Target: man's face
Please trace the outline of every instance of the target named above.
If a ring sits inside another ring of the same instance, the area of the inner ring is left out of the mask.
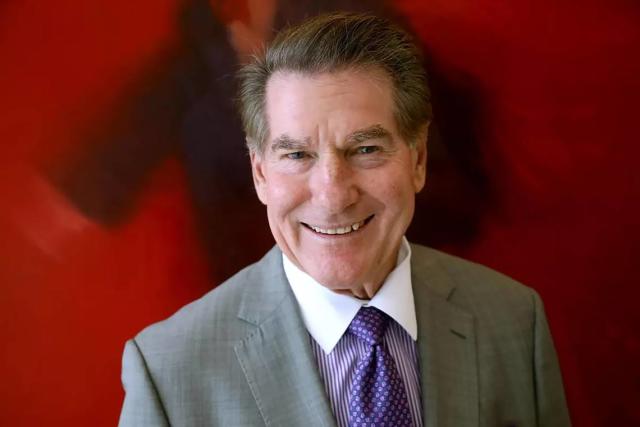
[[[348,70],[334,73],[306,75],[291,72],[274,74],[267,84],[266,113],[270,131],[263,153],[252,153],[251,159],[255,185],[260,200],[266,205],[270,227],[277,243],[290,260],[320,283],[333,290],[364,296],[362,289],[376,290],[394,266],[401,240],[413,216],[415,195],[424,186],[426,157],[425,134],[413,149],[399,134],[393,114],[392,86],[390,80],[380,72]]]

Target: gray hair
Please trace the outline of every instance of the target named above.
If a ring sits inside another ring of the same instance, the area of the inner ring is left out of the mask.
[[[266,88],[269,78],[277,72],[292,72],[304,74],[315,74],[341,71],[353,68],[360,69],[382,70],[390,79],[393,85],[394,115],[401,136],[412,145],[431,117],[430,93],[421,59],[420,52],[408,34],[385,19],[369,14],[338,12],[314,17],[280,32],[262,54],[254,56],[252,61],[239,70],[239,106],[248,148],[261,153],[269,133],[265,112]]]

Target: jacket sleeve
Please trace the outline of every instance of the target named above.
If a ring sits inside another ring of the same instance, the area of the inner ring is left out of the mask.
[[[149,373],[143,356],[135,340],[129,340],[125,346],[122,364],[122,381],[125,392],[125,397],[118,426],[123,427],[170,426],[167,416],[156,388]]]
[[[562,379],[556,353],[545,314],[543,304],[538,294],[534,292],[534,360],[534,367],[536,398],[537,425],[541,427],[565,427],[571,425],[565,397]]]

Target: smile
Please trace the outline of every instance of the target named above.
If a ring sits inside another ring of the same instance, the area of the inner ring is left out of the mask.
[[[303,223],[301,223],[308,228],[319,234],[330,235],[343,235],[351,233],[357,231],[363,227],[372,219],[374,215],[371,216],[361,221],[345,226],[333,228],[324,228]]]

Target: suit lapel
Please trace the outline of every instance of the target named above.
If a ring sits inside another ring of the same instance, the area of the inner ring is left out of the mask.
[[[235,346],[236,355],[266,425],[336,426],[312,353],[308,335],[283,271],[280,251],[274,248],[255,268],[255,274],[243,297],[238,316],[256,326],[245,339]],[[473,316],[449,301],[455,289],[455,282],[440,261],[437,253],[427,249],[413,246],[412,279],[417,317],[424,424],[430,427],[478,426],[478,383],[474,321]]]
[[[308,334],[299,313],[297,303],[288,284],[282,267],[280,250],[274,249],[255,267],[255,280],[248,286],[243,298],[238,316],[256,326],[251,333],[235,347],[236,355],[266,425],[273,426],[282,425],[335,426],[335,421],[313,358]]]
[[[424,424],[430,427],[478,426],[478,382],[474,320],[472,315],[451,303],[450,299],[455,289],[455,283],[440,261],[436,252],[413,246],[412,278],[418,325],[418,340],[420,361]]]

